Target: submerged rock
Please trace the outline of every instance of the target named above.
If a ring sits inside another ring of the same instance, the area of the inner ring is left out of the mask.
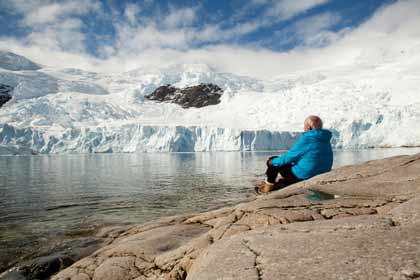
[[[158,87],[151,95],[146,96],[147,99],[157,101],[174,103],[180,105],[184,108],[189,108],[194,107],[199,108],[220,103],[220,98],[223,91],[220,87],[214,84],[200,84],[200,85],[188,87],[181,89],[168,85]]]
[[[48,279],[52,275],[74,263],[73,259],[66,255],[60,254],[58,255],[54,255],[42,257],[36,259],[32,261],[28,264],[24,266],[20,269],[28,280],[43,279]]]
[[[401,156],[369,162],[360,165],[343,167],[267,195],[261,196],[236,206],[203,213],[165,218],[126,230],[106,246],[54,276],[53,280],[100,279],[104,280],[143,279],[185,279],[189,280],[224,279],[263,279],[267,280],[284,279],[407,279],[418,277],[420,270],[420,214],[420,154],[412,156]],[[329,194],[328,199],[313,200],[306,198],[314,193]]]
[[[44,239],[50,240],[43,243],[39,240],[32,241],[33,247],[31,248],[24,247],[20,250],[9,246],[3,256],[8,256],[2,259],[3,263],[0,263],[0,280],[13,280],[48,279],[59,271],[74,263],[74,261],[90,255],[104,245],[109,243],[129,228],[129,225],[105,225],[104,227],[84,229],[84,228],[67,231],[64,236],[59,236],[56,238],[49,236]]]

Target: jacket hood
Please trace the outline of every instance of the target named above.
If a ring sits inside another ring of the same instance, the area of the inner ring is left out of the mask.
[[[318,129],[314,130],[310,130],[306,132],[302,133],[307,137],[314,138],[323,142],[328,142],[330,141],[332,137],[332,133],[328,130],[322,129]]]

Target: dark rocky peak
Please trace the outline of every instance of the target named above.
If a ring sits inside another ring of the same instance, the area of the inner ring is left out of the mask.
[[[168,85],[161,86],[154,90],[151,95],[146,96],[147,99],[159,101],[168,101],[172,100],[175,95],[177,88],[174,87],[168,84]]]
[[[0,68],[1,68],[12,71],[33,70],[37,70],[41,68],[40,66],[35,63],[24,57],[10,52],[0,51]]]
[[[12,99],[10,92],[13,91],[13,87],[7,85],[1,84],[0,85],[0,108],[7,102],[11,99]]]
[[[169,102],[174,103],[180,105],[184,108],[190,108],[192,107],[199,108],[220,103],[220,98],[223,91],[220,87],[214,84],[199,84],[199,85],[188,87],[181,89],[175,87],[170,85],[161,86],[157,88],[154,92],[146,97],[147,99],[156,101],[165,102]]]

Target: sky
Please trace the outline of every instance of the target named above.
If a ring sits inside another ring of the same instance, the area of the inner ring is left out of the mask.
[[[218,70],[254,76],[275,75],[323,65],[351,60],[356,52],[366,51],[380,43],[392,42],[393,37],[405,43],[418,36],[420,11],[420,0],[240,0],[179,0],[175,1],[161,0],[118,1],[114,0],[0,0],[0,50],[8,50],[25,56],[41,64],[57,67],[68,67],[107,72],[121,72],[140,67],[157,66],[175,63],[205,63]]]

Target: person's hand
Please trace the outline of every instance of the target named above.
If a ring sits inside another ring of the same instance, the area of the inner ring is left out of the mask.
[[[277,158],[277,156],[271,156],[273,157],[269,157],[267,161],[267,166],[270,167],[272,166],[272,159]]]

